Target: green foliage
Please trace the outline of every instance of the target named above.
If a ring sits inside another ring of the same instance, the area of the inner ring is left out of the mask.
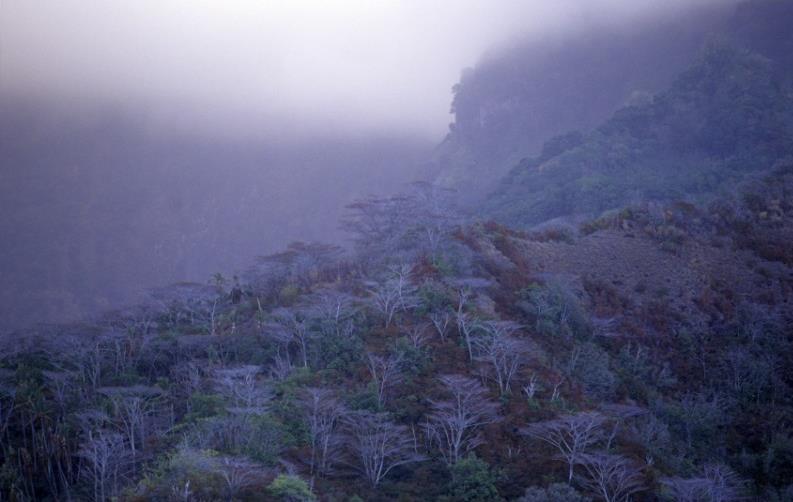
[[[574,346],[567,369],[569,375],[581,384],[585,393],[590,396],[602,400],[609,400],[613,395],[618,382],[617,378],[610,368],[610,358],[607,352],[593,343],[586,342]]]
[[[357,333],[348,334],[330,334],[322,337],[317,340],[316,347],[318,369],[328,370],[341,376],[347,376],[353,373],[360,362],[363,352],[363,341]]]
[[[559,336],[565,338],[584,336],[589,331],[587,320],[579,301],[571,291],[562,284],[552,282],[544,285],[536,283],[520,291],[517,306],[528,315],[536,332],[550,336]]]
[[[420,305],[419,313],[425,313],[444,310],[451,306],[451,299],[445,287],[441,283],[431,280],[426,280],[418,289],[418,295],[420,299]]]
[[[312,492],[307,483],[299,477],[289,475],[279,474],[267,488],[268,493],[277,500],[285,502],[310,502],[316,500],[316,496]]]
[[[473,455],[469,456],[459,461],[450,468],[452,478],[447,488],[447,493],[440,498],[445,501],[476,502],[493,502],[502,500],[496,487],[497,477],[487,463]]]
[[[221,475],[216,469],[216,452],[205,450],[198,450],[187,447],[180,447],[171,454],[141,482],[141,489],[149,496],[162,495],[166,496],[170,495],[175,491],[186,491],[196,498],[209,499],[220,496],[223,486],[223,480]]]
[[[296,440],[284,424],[270,415],[263,415],[252,418],[253,425],[251,433],[246,439],[247,445],[242,449],[243,453],[253,459],[268,465],[274,465],[277,461],[282,451],[295,444]]]
[[[628,395],[635,397],[647,402],[653,401],[659,392],[669,391],[678,382],[668,363],[652,357],[648,348],[639,344],[622,346],[616,359],[615,368]]]
[[[195,421],[199,419],[220,415],[225,413],[225,402],[222,396],[215,394],[194,393],[190,398],[189,404],[191,412],[185,416],[184,421],[189,422]]]

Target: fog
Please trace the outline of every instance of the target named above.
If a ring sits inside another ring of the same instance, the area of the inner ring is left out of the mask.
[[[1,86],[4,94],[33,96],[72,104],[109,103],[145,109],[148,124],[227,134],[280,133],[332,127],[355,131],[405,129],[438,137],[443,134],[449,121],[449,90],[463,67],[472,65],[485,49],[505,44],[519,37],[555,37],[591,24],[622,24],[634,18],[656,15],[701,3],[706,0],[501,0],[418,1],[318,0],[271,1],[145,0],[130,2],[92,0],[4,0],[0,5]]]
[[[704,0],[408,1],[209,1],[1,0],[0,5],[0,231],[0,331],[36,322],[74,319],[134,301],[148,288],[176,281],[205,281],[215,272],[234,274],[258,255],[274,252],[294,240],[344,242],[337,223],[345,205],[357,197],[398,192],[409,182],[426,176],[431,152],[448,131],[453,87],[465,67],[474,66],[483,54],[519,44],[560,40],[584,30],[613,30],[712,2]]]

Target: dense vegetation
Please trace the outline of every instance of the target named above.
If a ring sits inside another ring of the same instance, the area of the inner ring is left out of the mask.
[[[560,502],[793,500],[793,190],[793,106],[789,73],[764,51],[715,43],[665,91],[623,108],[594,132],[566,134],[548,142],[540,156],[517,165],[485,205],[500,221],[467,219],[453,192],[430,183],[415,183],[407,194],[350,203],[342,220],[353,249],[298,241],[277,254],[263,256],[237,277],[217,274],[204,283],[181,283],[151,291],[143,303],[79,323],[41,326],[0,336],[0,500],[247,500],[320,501],[395,500]],[[563,216],[564,224],[530,225]]]
[[[245,500],[497,500],[501,499],[542,500],[733,500],[750,495],[769,500],[791,500],[793,464],[790,337],[793,257],[784,243],[793,229],[793,172],[789,165],[759,184],[746,187],[742,199],[725,199],[710,208],[639,206],[586,224],[579,233],[516,233],[496,224],[460,225],[444,191],[421,184],[413,195],[360,201],[352,206],[344,225],[357,237],[356,254],[347,257],[333,246],[296,243],[280,254],[264,257],[241,278],[214,277],[209,285],[181,284],[153,292],[148,303],[81,325],[44,327],[5,338],[0,363],[1,488],[4,499]],[[719,250],[736,259],[730,270],[753,277],[748,293],[715,270],[703,276],[710,282],[688,303],[675,302],[677,282],[646,284],[646,273],[628,290],[609,280],[594,255],[576,280],[540,267],[530,246],[586,247],[589,239],[619,232],[688,263],[699,246],[716,261]]]
[[[486,204],[486,210],[499,220],[522,227],[556,218],[583,214],[596,215],[605,210],[618,208],[635,201],[648,200],[666,201],[680,199],[701,200],[759,171],[765,171],[777,161],[793,153],[793,100],[790,85],[775,74],[772,62],[754,53],[724,45],[712,45],[707,48],[699,61],[679,77],[669,89],[642,103],[623,108],[596,130],[587,134],[571,133],[547,142],[539,157],[524,161],[512,170]]]
[[[433,168],[440,184],[460,190],[466,196],[481,200],[515,164],[523,158],[537,155],[544,142],[572,130],[588,130],[600,124],[619,108],[644,96],[661,91],[694,60],[698,50],[712,33],[724,33],[733,10],[732,2],[720,2],[687,9],[682,13],[669,14],[643,22],[585,26],[572,33],[564,32],[545,40],[528,40],[510,47],[491,51],[474,67],[463,71],[460,81],[454,86],[452,106],[453,120],[449,133],[432,158]],[[754,40],[755,34],[748,28],[743,39]],[[766,26],[767,20],[760,19],[752,25]],[[476,184],[469,183],[472,177],[478,179]]]

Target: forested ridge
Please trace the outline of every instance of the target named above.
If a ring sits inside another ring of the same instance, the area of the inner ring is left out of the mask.
[[[766,171],[776,162],[793,154],[793,102],[790,81],[778,76],[771,61],[748,50],[715,43],[707,47],[698,61],[676,79],[669,89],[641,103],[620,109],[607,121],[590,133],[573,132],[548,141],[539,156],[525,160],[510,171],[499,187],[484,203],[484,212],[515,226],[529,226],[557,218],[596,214],[637,201],[705,200],[722,192],[729,192],[744,179]]]
[[[209,274],[204,282],[184,282],[150,290],[140,303],[70,324],[44,324],[0,335],[0,501],[54,500],[193,501],[226,500],[338,501],[389,500],[563,502],[793,500],[793,174],[793,103],[787,55],[761,34],[782,32],[791,3],[767,0],[744,3],[737,11],[747,22],[730,25],[732,39],[711,41],[657,94],[638,96],[592,130],[563,134],[547,142],[539,154],[516,164],[490,195],[467,196],[435,182],[416,182],[399,195],[361,198],[348,204],[340,222],[350,246],[296,241],[278,253],[261,256],[236,275]]]

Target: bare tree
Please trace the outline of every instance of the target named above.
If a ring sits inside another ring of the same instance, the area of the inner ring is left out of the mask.
[[[533,399],[538,391],[542,388],[539,382],[536,374],[532,374],[527,384],[523,386],[522,390],[526,395],[529,400]]]
[[[367,365],[377,392],[378,404],[381,408],[385,403],[386,393],[391,387],[401,381],[401,370],[402,356],[398,353],[392,353],[385,357],[379,356],[371,353],[367,353]]]
[[[603,428],[607,418],[596,412],[582,412],[577,414],[562,416],[556,419],[532,424],[522,430],[521,433],[540,440],[555,447],[559,451],[559,455],[568,465],[568,483],[572,482],[575,466],[580,456],[588,449],[603,439],[605,434]]]
[[[475,345],[479,354],[477,359],[488,364],[492,370],[492,378],[497,384],[502,395],[509,394],[511,390],[511,381],[520,368],[526,361],[531,348],[527,341],[516,338],[511,334],[519,329],[519,324],[509,321],[489,321],[478,324],[484,335],[475,339]]]
[[[442,401],[432,401],[432,410],[425,425],[428,436],[433,443],[437,445],[446,463],[450,466],[482,443],[480,431],[481,427],[499,420],[498,405],[487,398],[487,389],[475,380],[457,375],[445,375],[440,378],[447,393],[451,395],[450,399]]]
[[[257,269],[251,271],[260,289],[271,294],[286,283],[307,287],[323,275],[333,277],[337,271],[336,267],[343,251],[339,246],[316,242],[305,242],[297,241],[289,244],[286,250],[270,255],[257,257]]]
[[[350,448],[356,459],[356,467],[373,487],[377,487],[390,471],[399,466],[423,460],[423,456],[418,453],[415,448],[415,443],[407,427],[396,424],[389,420],[387,414],[361,411],[350,414],[346,419]]]
[[[309,342],[313,335],[312,331],[309,328],[309,324],[305,313],[294,309],[281,308],[273,312],[274,323],[269,326],[274,337],[286,345],[287,353],[289,344],[293,344],[297,345],[300,355],[303,367],[308,367],[308,358]]]
[[[666,478],[661,480],[665,492],[678,502],[697,502],[705,500],[716,502],[732,502],[746,499],[746,491],[745,482],[736,475],[734,471],[723,465],[709,465],[704,468],[701,476],[694,478]]]
[[[294,369],[292,364],[288,357],[276,354],[271,365],[270,364],[269,371],[270,377],[277,381],[283,381],[287,379]]]
[[[163,288],[156,289],[151,292],[151,297],[163,313],[162,319],[169,325],[174,326],[186,323],[193,327],[200,327],[207,333],[212,333],[219,300],[222,292],[220,288],[209,285],[187,282],[182,282]]]
[[[406,265],[402,265],[398,267],[392,267],[388,278],[383,282],[370,283],[369,291],[370,295],[369,299],[372,306],[383,316],[386,328],[389,327],[395,315],[399,312],[413,308],[418,305],[418,299],[416,296],[416,287],[409,281],[410,266]]]
[[[73,371],[44,371],[43,374],[46,380],[47,386],[51,392],[54,399],[57,404],[61,414],[66,414],[68,401],[78,386],[78,381],[79,375]]]
[[[218,470],[224,482],[225,493],[228,501],[235,500],[238,494],[262,481],[265,473],[258,465],[244,458],[232,457],[220,457],[215,464],[215,470]]]
[[[474,348],[473,335],[477,321],[470,313],[458,311],[455,315],[455,320],[458,328],[458,332],[465,342],[470,361],[474,361]]]
[[[452,314],[445,310],[437,312],[433,312],[428,315],[432,324],[439,336],[442,341],[445,341],[449,325],[452,319]]]
[[[269,387],[259,382],[257,376],[260,371],[260,366],[248,365],[230,368],[216,369],[214,379],[218,390],[230,399],[234,406],[233,411],[252,413],[264,413],[267,408],[272,397]]]
[[[476,324],[475,319],[469,313],[465,312],[465,307],[471,297],[471,293],[468,288],[462,287],[458,289],[458,300],[454,318],[456,323],[459,336],[465,340],[470,362],[474,359],[473,349],[473,345],[471,337],[474,327]]]
[[[324,336],[345,336],[351,333],[351,328],[357,313],[353,296],[333,290],[326,290],[312,296],[310,304],[308,308],[310,314],[318,323],[320,332]]]
[[[426,248],[432,258],[435,259],[445,238],[459,219],[457,212],[454,207],[454,191],[429,182],[417,182],[412,184],[412,188],[417,192],[414,201],[411,221],[420,235],[424,236],[422,240],[426,243]]]
[[[354,243],[359,254],[368,257],[376,256],[381,259],[390,254],[398,253],[405,247],[410,224],[411,207],[414,203],[414,198],[406,195],[398,195],[393,197],[383,198],[371,197],[355,201],[346,207],[347,213],[342,220],[342,228],[354,235]]]
[[[307,388],[301,401],[305,421],[309,436],[309,443],[311,448],[310,469],[311,475],[318,475],[323,476],[330,473],[334,464],[338,462],[342,444],[342,438],[340,431],[341,422],[346,413],[346,409],[331,390],[316,388]]]
[[[593,492],[599,495],[606,502],[628,502],[632,495],[644,489],[643,475],[636,463],[622,456],[602,453],[581,454],[576,461],[585,469],[586,476],[582,478],[582,483]]]
[[[91,392],[95,392],[97,388],[101,385],[102,377],[106,363],[106,349],[99,339],[94,338],[88,341],[84,349],[80,351],[81,357],[81,364],[79,365],[82,369],[81,377],[86,383]]]
[[[155,410],[155,400],[162,395],[161,390],[155,387],[137,386],[129,387],[108,387],[98,390],[103,394],[109,397],[113,408],[113,415],[121,431],[129,446],[133,464],[137,461],[138,450],[143,448],[150,433],[149,426],[149,421]]]
[[[15,400],[16,390],[12,384],[6,385],[0,379],[0,439],[4,438],[14,412],[16,404]],[[0,378],[2,375],[3,370],[0,370]]]
[[[176,389],[175,393],[185,402],[188,409],[190,409],[190,398],[195,392],[199,391],[202,385],[204,375],[200,366],[196,361],[192,360],[175,365],[171,369],[171,377],[176,384]]]
[[[411,325],[404,330],[404,332],[408,337],[415,348],[420,348],[425,345],[428,337],[429,323],[418,323]]]
[[[457,280],[457,289],[458,297],[456,309],[454,313],[454,317],[458,331],[459,336],[465,341],[470,361],[474,359],[473,341],[472,337],[478,322],[475,316],[466,312],[466,308],[473,298],[473,292],[474,288],[483,288],[491,283],[486,280],[475,278]]]
[[[605,447],[606,451],[610,450],[613,443],[625,423],[632,419],[648,413],[647,409],[638,406],[622,404],[608,403],[600,406],[600,411],[611,420],[611,430],[608,434],[607,442]]]
[[[435,258],[445,238],[459,220],[454,205],[453,191],[430,183],[419,182],[412,185],[412,193],[383,198],[372,197],[357,201],[347,206],[348,214],[343,218],[342,228],[353,233],[356,246],[359,254],[369,258],[374,257],[382,258],[398,254],[406,255],[405,251],[418,249]]]
[[[92,501],[104,501],[109,500],[117,494],[123,480],[129,452],[126,448],[122,435],[99,430],[101,431],[89,431],[87,439],[80,446],[78,454],[85,464],[81,466],[81,475],[88,480],[92,487]]]

